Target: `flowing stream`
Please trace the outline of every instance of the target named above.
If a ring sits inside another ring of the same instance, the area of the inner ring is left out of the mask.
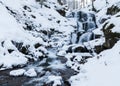
[[[42,59],[43,60],[39,60],[34,62],[29,62],[25,67],[19,68],[10,69],[6,70],[0,71],[0,86],[52,86],[54,80],[52,81],[48,81],[51,75],[52,76],[56,76],[60,77],[60,82],[62,86],[70,86],[70,85],[67,80],[72,76],[78,73],[76,72],[72,69],[66,66],[65,64],[67,60],[65,57],[61,57],[56,55],[58,51],[58,47],[57,46],[55,47],[48,48],[48,55],[47,57]],[[20,76],[16,77],[12,76],[9,75],[10,71],[18,69],[31,69],[29,68],[34,68],[36,70],[37,76],[33,77],[30,77],[32,78],[22,75],[24,76]]]

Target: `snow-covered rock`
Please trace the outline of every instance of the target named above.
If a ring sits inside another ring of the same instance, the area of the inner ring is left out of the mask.
[[[33,77],[37,76],[37,74],[34,68],[31,68],[27,70],[24,74],[24,75],[29,77]]]
[[[26,70],[24,69],[19,69],[15,70],[10,71],[9,75],[10,73],[10,76],[20,76],[24,75],[24,74]]]
[[[49,79],[48,83],[53,81],[54,82],[52,86],[55,86],[62,85],[61,80],[62,82],[62,77],[60,76],[52,76],[52,75],[48,77],[48,81]]]
[[[65,56],[66,55],[66,51],[63,50],[62,52],[62,50],[58,52],[57,55],[60,56]]]

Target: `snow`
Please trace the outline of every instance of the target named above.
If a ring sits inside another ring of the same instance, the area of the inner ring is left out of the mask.
[[[62,85],[61,84],[61,80],[62,80],[61,76],[52,76],[52,75],[48,77],[49,81],[48,82],[54,81],[54,84],[52,86]]]
[[[59,56],[65,56],[66,54],[67,53],[63,50],[60,51],[56,54]]]
[[[16,53],[18,52],[13,52],[12,54],[3,56],[1,54],[0,65],[3,65],[3,68],[0,69],[2,70],[6,68],[13,68],[11,67],[19,65],[20,66],[21,64],[21,68],[23,64],[24,66],[28,61],[28,59],[26,58],[24,58],[24,56],[20,54]]]
[[[34,68],[29,68],[31,69],[27,69],[29,70],[25,72],[24,75],[29,77],[33,77],[37,76],[37,74]]]
[[[95,47],[96,46],[97,46],[101,45],[102,47],[103,43],[105,43],[105,38],[103,37],[99,38],[88,42],[86,42],[83,44],[88,48],[86,49],[91,49]]]
[[[100,10],[104,8],[109,5],[111,5],[115,3],[118,3],[119,1],[120,0],[96,0],[94,3],[94,7],[98,10]],[[107,1],[108,3],[105,2]]]
[[[112,32],[116,33],[114,32],[119,33],[120,33],[119,27],[120,27],[119,21],[120,23],[120,18],[118,16],[118,18],[113,16],[109,22],[111,22],[107,25],[112,24],[116,25],[114,26],[116,27],[112,28]]]
[[[69,81],[72,83],[72,86],[115,86],[113,85],[118,86],[120,85],[119,79],[120,79],[119,73],[120,71],[120,66],[119,68],[120,62],[119,64],[120,58],[119,59],[120,55],[120,41],[118,41],[113,48],[102,52],[97,56],[93,58],[89,59],[89,60],[86,64],[81,66],[81,73],[77,75],[71,77]],[[99,60],[98,58],[99,56]]]
[[[10,76],[22,76],[26,70],[24,69],[19,69],[15,70],[10,71],[10,74],[9,72]]]

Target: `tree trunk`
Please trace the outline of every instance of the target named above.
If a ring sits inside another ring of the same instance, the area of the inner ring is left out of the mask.
[[[94,6],[94,1],[96,0],[92,0],[92,11],[98,12],[97,11]]]

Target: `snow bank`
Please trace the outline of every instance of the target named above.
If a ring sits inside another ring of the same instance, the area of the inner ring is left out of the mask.
[[[89,60],[85,65],[81,66],[81,73],[75,76],[71,77],[70,81],[72,85],[73,86],[119,86],[120,84],[119,80],[120,78],[119,74],[120,70],[120,66],[119,68],[120,62],[119,64],[120,58],[119,59],[120,55],[120,41],[118,41],[113,48],[102,52],[97,56]]]
[[[62,85],[61,82],[62,80],[61,76],[52,76],[52,75],[48,77],[49,81],[48,82],[54,81],[53,85],[52,86]]]
[[[52,39],[51,41],[49,38],[49,36],[53,35],[55,31],[56,34],[60,33],[60,35],[58,39],[63,38],[65,38],[61,41],[60,39],[57,43],[58,43],[58,46],[62,46],[64,44],[68,44],[68,39],[69,41],[70,33],[75,29],[71,26],[74,26],[71,21],[60,15],[56,10],[57,9],[59,9],[63,6],[59,5],[58,5],[57,0],[53,0],[45,2],[45,3],[48,7],[43,6],[43,8],[42,9],[39,3],[38,3],[34,0],[0,0],[0,12],[1,10],[0,19],[0,48],[1,54],[0,61],[0,65],[3,69],[12,68],[12,67],[25,65],[28,61],[30,59],[37,60],[46,56],[47,54],[48,53],[46,48],[44,47],[47,47],[53,44],[54,45],[55,44]],[[63,36],[65,37],[61,37],[61,35]],[[54,7],[56,7],[57,5],[57,8]],[[49,43],[47,42],[50,41]]]

